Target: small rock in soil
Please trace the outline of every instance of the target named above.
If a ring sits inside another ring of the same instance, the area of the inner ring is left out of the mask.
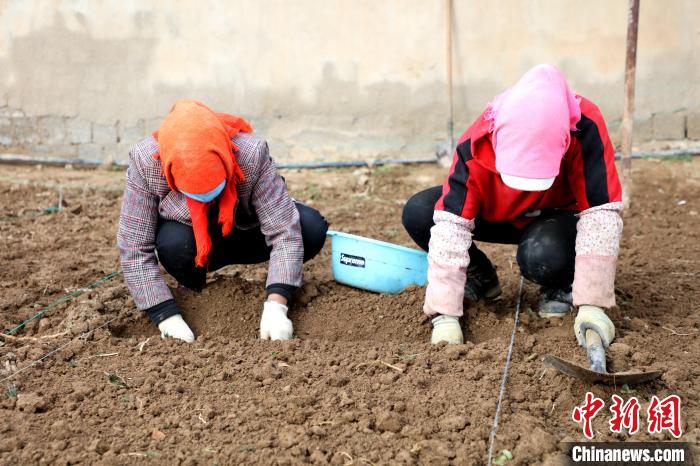
[[[299,409],[290,409],[286,415],[286,420],[289,424],[298,425],[303,424],[306,419],[306,417],[303,412]]]
[[[466,416],[457,415],[444,418],[439,421],[440,428],[443,430],[452,431],[459,431],[463,430],[466,426],[468,422]]]
[[[466,354],[467,350],[463,345],[451,345],[446,348],[445,353],[449,360],[456,360],[465,354]]]
[[[382,414],[378,416],[376,423],[376,427],[379,431],[384,432],[399,432],[403,425],[403,421],[398,413],[392,412],[388,412]]]
[[[540,427],[534,427],[525,435],[521,439],[513,450],[513,456],[520,461],[524,461],[528,459],[533,460],[537,458],[542,453],[554,452],[558,447],[557,442],[554,436]]]
[[[109,448],[109,445],[102,439],[93,439],[95,440],[91,441],[88,447],[88,450],[91,451],[95,452],[100,455],[104,454]]]
[[[324,437],[328,434],[327,433],[322,427],[318,426],[314,426],[310,428],[312,434],[319,437]]]
[[[468,357],[475,360],[480,362],[484,362],[493,359],[493,355],[491,351],[481,348],[474,348],[469,352]]]
[[[639,351],[641,352],[636,352],[632,354],[632,359],[635,363],[643,365],[649,364],[651,362],[652,358],[648,353],[643,352]]]
[[[22,445],[18,438],[5,438],[0,440],[0,453],[5,453],[14,451],[20,449]]]
[[[37,395],[33,393],[20,393],[17,397],[16,409],[26,413],[32,413],[41,412],[46,409],[46,402],[44,398]]]
[[[610,345],[609,350],[611,354],[615,356],[628,357],[632,352],[632,348],[628,345],[624,343],[619,342],[615,342]]]
[[[349,382],[349,378],[342,376],[334,375],[330,377],[329,377],[327,381],[327,384],[332,387],[341,387],[345,385]]]

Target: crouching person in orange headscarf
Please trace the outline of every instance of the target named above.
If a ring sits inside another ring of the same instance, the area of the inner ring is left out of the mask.
[[[191,342],[196,338],[184,319],[158,266],[158,262],[184,287],[200,291],[206,283],[206,273],[230,264],[251,264],[269,261],[266,295],[260,325],[260,335],[262,339],[284,340],[292,338],[293,326],[287,315],[287,304],[293,293],[302,283],[302,263],[318,254],[324,243],[328,224],[318,211],[291,199],[263,140],[251,134],[252,127],[242,118],[214,112],[201,103],[183,99],[176,103],[157,131],[132,148],[126,178],[126,186],[117,237],[124,277],[137,307],[145,311],[164,335]]]

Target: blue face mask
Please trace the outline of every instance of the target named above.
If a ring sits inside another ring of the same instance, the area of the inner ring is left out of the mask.
[[[225,180],[215,188],[207,193],[197,194],[193,194],[181,191],[184,195],[192,199],[205,203],[210,202],[216,198],[223,190],[226,184],[226,180]]]

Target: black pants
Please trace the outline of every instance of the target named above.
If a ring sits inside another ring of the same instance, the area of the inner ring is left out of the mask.
[[[518,248],[516,258],[522,274],[527,279],[543,286],[554,288],[566,289],[570,287],[574,277],[575,247],[577,218],[572,212],[552,210],[545,211],[524,229],[519,229],[508,223],[492,223],[476,217],[473,240],[492,243],[517,244]],[[433,218],[434,207],[442,192],[442,187],[438,186],[420,192],[411,197],[404,207],[402,221],[405,229],[418,246],[427,251],[430,238],[430,228],[434,225]],[[473,242],[469,250],[470,260],[470,269],[482,270],[492,266],[490,260]]]
[[[156,249],[159,260],[167,272],[173,276],[181,285],[194,290],[202,289],[206,281],[206,269],[195,266],[196,247],[193,228],[176,221],[163,221],[158,228],[156,242]],[[221,228],[217,222],[218,210],[214,204],[209,210],[208,214],[212,246],[207,269],[212,271],[231,264],[255,264],[269,261],[271,249],[268,245],[260,227],[244,230],[235,227],[228,236],[222,237]],[[304,258],[305,262],[317,255],[324,245],[328,224],[322,215],[316,210],[300,203],[295,203],[300,216],[300,223],[304,249]],[[287,293],[282,290],[268,290],[268,292],[278,292],[289,297],[293,287],[287,287]]]

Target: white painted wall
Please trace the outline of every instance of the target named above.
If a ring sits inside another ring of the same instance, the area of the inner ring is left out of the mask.
[[[0,119],[0,142],[9,148],[51,153],[53,147],[70,155],[90,154],[124,159],[126,147],[154,128],[176,98],[197,97],[218,110],[247,116],[269,140],[276,156],[283,161],[431,156],[445,140],[447,119],[443,0],[201,0],[195,1],[119,0],[0,0],[0,108],[8,136],[3,139],[3,123]],[[454,61],[456,128],[460,133],[489,100],[535,63],[550,62],[560,66],[578,91],[600,104],[612,127],[621,116],[627,0],[501,0],[497,1],[455,0]],[[700,112],[700,3],[696,0],[645,0],[641,9],[637,96],[640,137],[653,137],[650,115],[677,117]],[[64,137],[27,139],[26,127],[55,125],[63,125]],[[91,128],[89,142],[72,136],[67,126],[84,124]]]

